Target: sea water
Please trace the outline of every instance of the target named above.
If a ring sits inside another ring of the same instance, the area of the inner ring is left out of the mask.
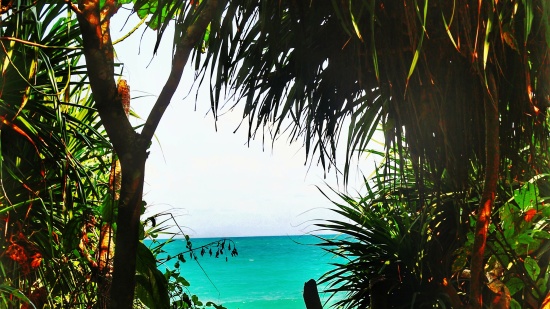
[[[335,262],[335,258],[314,244],[320,242],[317,237],[309,235],[299,236],[237,237],[227,239],[224,248],[224,254],[216,258],[217,247],[213,246],[205,249],[205,254],[201,257],[200,250],[196,251],[197,261],[189,258],[189,253],[184,255],[186,262],[178,264],[181,274],[190,284],[188,293],[197,295],[202,302],[211,301],[224,306],[229,309],[276,308],[283,309],[304,309],[303,290],[305,282],[311,279],[318,280],[322,275],[334,267],[329,264]],[[187,251],[185,239],[177,239],[163,247],[166,252],[159,257],[176,256],[182,252]],[[344,296],[337,295],[327,302],[332,294],[324,293],[325,285],[319,285],[318,289],[321,300],[325,308],[329,308],[331,304]],[[193,248],[198,248],[203,245],[219,240],[218,238],[199,238],[191,240]],[[162,271],[166,268],[174,269],[177,258],[172,259],[160,267]],[[238,256],[231,256],[231,252],[236,245]],[[209,253],[211,248],[213,252],[211,257]]]

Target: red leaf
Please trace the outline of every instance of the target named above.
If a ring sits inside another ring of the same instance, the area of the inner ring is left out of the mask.
[[[524,219],[526,222],[530,222],[534,217],[537,213],[537,210],[535,209],[531,209],[527,211],[526,211],[524,215]]]

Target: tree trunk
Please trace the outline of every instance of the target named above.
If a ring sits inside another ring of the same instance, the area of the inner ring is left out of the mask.
[[[482,297],[484,262],[484,255],[486,247],[486,242],[489,225],[498,182],[500,154],[499,153],[499,121],[498,96],[494,76],[492,71],[489,68],[486,72],[487,93],[484,100],[485,118],[485,174],[484,185],[481,199],[478,210],[478,217],[476,223],[474,245],[471,258],[470,305],[469,307],[473,309],[481,309],[483,305]]]
[[[145,165],[147,154],[143,147],[136,147],[135,152],[128,153],[121,157],[122,175],[122,184],[117,219],[116,244],[115,248],[113,278],[111,289],[111,296],[109,308],[132,308],[133,304],[135,283],[136,258],[137,248],[139,240],[139,231],[141,210],[143,206],[142,195],[143,189]]]
[[[119,159],[115,152],[113,153],[109,182],[109,188],[113,205],[111,206],[110,212],[107,216],[103,215],[102,219],[102,223],[99,240],[99,247],[97,259],[98,261],[98,268],[100,280],[98,296],[99,308],[103,309],[108,308],[109,304],[112,283],[113,265],[113,260],[115,249],[114,229],[113,225],[116,219],[114,215],[114,207],[119,203],[122,183],[122,177],[121,164]],[[117,85],[117,89],[126,117],[129,118],[130,106],[130,88],[125,79],[120,79]]]
[[[144,125],[141,133],[136,133],[127,118],[123,106],[124,93],[118,90],[114,78],[114,54],[110,31],[110,19],[118,9],[118,3],[114,0],[80,0],[77,8],[70,6],[76,11],[82,35],[85,60],[96,107],[111,142],[121,162],[122,180],[118,210],[111,294],[108,307],[114,309],[131,309],[133,306],[137,249],[139,238],[140,217],[143,204],[142,200],[145,166],[148,146],[159,123],[180,81],[184,66],[197,43],[202,40],[207,27],[217,11],[217,0],[209,0],[203,10],[194,12],[190,17],[193,21],[175,44],[176,49],[172,60],[172,66],[169,77]]]

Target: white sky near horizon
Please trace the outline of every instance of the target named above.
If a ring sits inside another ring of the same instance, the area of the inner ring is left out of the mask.
[[[320,193],[316,186],[328,193],[331,189],[326,185],[343,190],[341,175],[337,183],[333,168],[324,180],[323,169],[315,164],[305,164],[305,150],[301,146],[301,140],[291,146],[283,136],[271,148],[271,140],[266,140],[263,148],[261,134],[247,146],[247,123],[234,133],[242,118],[242,111],[238,104],[236,110],[219,117],[216,130],[212,114],[208,112],[210,107],[207,80],[195,103],[195,90],[190,90],[195,72],[188,62],[181,83],[157,130],[146,167],[144,200],[150,205],[145,216],[161,212],[171,212],[185,233],[193,237],[224,237],[304,234],[315,229],[313,220],[338,218],[334,212],[328,210],[333,204]],[[156,34],[142,27],[131,36],[114,47],[119,62],[124,63],[123,76],[130,86],[133,110],[145,120],[168,76],[171,65],[171,47],[172,34],[167,31],[156,57],[151,58]],[[362,174],[368,175],[374,167],[365,160],[361,160],[361,172],[356,164],[349,178],[348,192],[354,196],[363,189]],[[113,39],[117,39],[136,25],[139,20],[134,15],[122,30],[125,19],[124,10],[120,10],[113,20],[112,27]],[[340,142],[340,160],[345,158],[345,139]]]

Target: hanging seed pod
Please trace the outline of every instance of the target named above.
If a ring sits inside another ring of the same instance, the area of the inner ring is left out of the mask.
[[[127,117],[129,115],[130,107],[130,88],[126,80],[122,79],[121,78],[118,82],[117,87],[118,93],[121,98],[122,105],[125,113]]]

